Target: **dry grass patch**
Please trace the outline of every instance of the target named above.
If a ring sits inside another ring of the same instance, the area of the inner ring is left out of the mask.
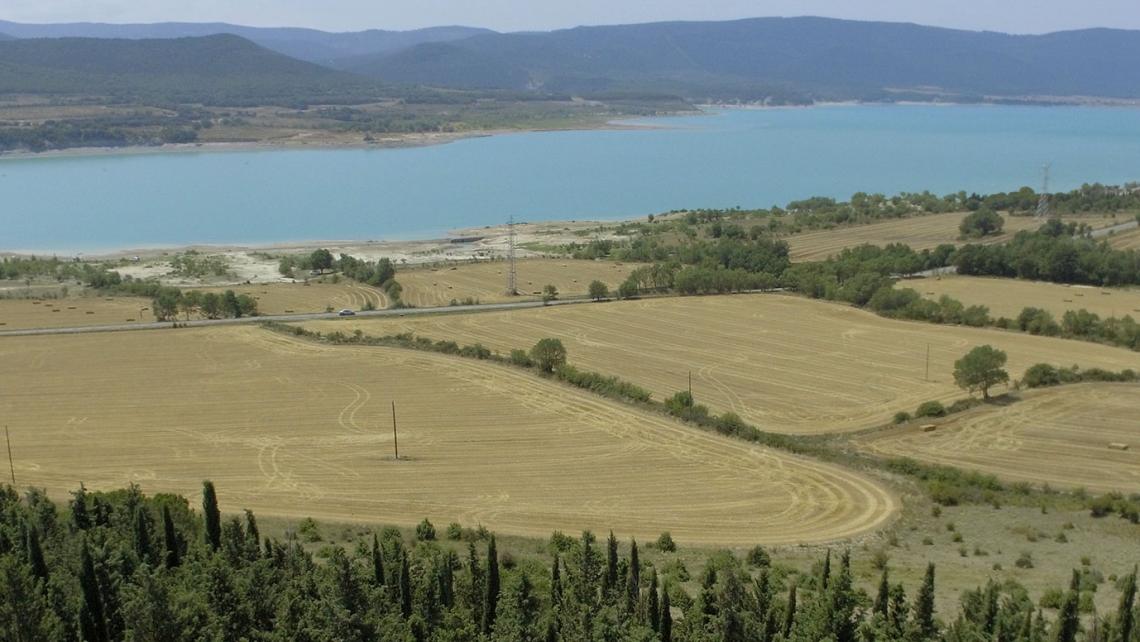
[[[33,300],[19,299],[0,299],[0,331],[20,329],[74,327],[88,325],[110,325],[136,321],[153,321],[149,299],[125,297],[70,297],[59,299]]]
[[[931,249],[941,244],[959,244],[959,226],[966,213],[949,213],[928,215],[863,225],[808,232],[791,236],[786,239],[790,245],[792,260],[797,262],[824,260],[839,253],[844,249],[865,244],[881,246],[891,243],[907,244],[916,250]],[[1001,235],[974,242],[993,243],[1008,241],[1018,231],[1035,229],[1043,223],[1031,216],[1013,217],[1003,214],[1005,232]],[[1074,221],[1086,223],[1095,229],[1120,222],[1108,215],[1063,217],[1064,222]]]
[[[992,473],[1006,480],[1071,488],[1082,487],[1095,492],[1118,491],[1134,494],[1140,490],[1140,386],[1133,384],[1082,384],[1026,393],[1023,400],[1010,405],[981,407],[953,418],[927,434],[917,427],[889,430],[858,440],[865,449],[882,455],[910,457],[931,462]],[[1128,444],[1129,450],[1119,450],[1108,447],[1113,443]]]
[[[970,305],[984,305],[990,308],[991,316],[1014,318],[1026,307],[1035,307],[1047,310],[1059,320],[1066,311],[1085,309],[1103,317],[1131,315],[1140,319],[1140,288],[1104,288],[1076,285],[1067,285],[1011,279],[953,276],[901,282],[897,287],[913,288],[928,299],[936,300],[944,294]]]
[[[570,259],[554,260],[532,259],[517,262],[517,284],[521,297],[511,297],[506,294],[509,269],[507,261],[498,261],[400,270],[395,278],[404,288],[402,298],[405,302],[418,307],[446,306],[453,300],[461,302],[469,298],[485,303],[499,302],[538,297],[546,284],[554,284],[562,296],[585,296],[592,280],[600,280],[614,291],[639,264],[634,264]]]
[[[148,492],[198,493],[203,479],[216,481],[228,510],[251,508],[261,515],[349,522],[415,524],[426,516],[439,525],[455,521],[520,535],[547,536],[552,530],[609,529],[646,540],[668,529],[682,543],[720,545],[814,542],[850,537],[882,526],[897,509],[897,500],[882,486],[850,471],[710,434],[509,368],[465,359],[395,349],[317,345],[249,326],[92,335],[0,339],[0,373],[7,382],[0,409],[11,428],[18,483],[46,488],[59,501],[82,480],[92,489],[113,489],[135,481]],[[401,462],[392,460],[391,399],[399,405]]]
[[[1114,248],[1120,250],[1140,250],[1140,228],[1133,229],[1114,234],[1108,237],[1109,244]]]
[[[384,307],[386,299],[381,290],[343,279],[337,283],[325,283],[314,281],[306,283],[276,283],[203,288],[199,291],[221,293],[227,290],[232,290],[237,294],[249,294],[258,300],[258,313],[264,315],[324,312],[330,307],[334,310],[347,309],[359,310],[365,307],[365,303],[370,302],[378,309]]]
[[[1113,369],[1140,368],[1140,356],[1127,350],[1067,340],[1031,336],[1019,333],[889,320],[852,307],[782,295],[741,295],[673,298],[434,317],[310,322],[305,327],[324,331],[361,329],[372,336],[410,331],[431,338],[483,344],[504,353],[513,348],[528,348],[542,337],[559,337],[566,345],[572,365],[620,377],[652,390],[659,400],[685,388],[691,370],[696,400],[718,411],[733,410],[765,431],[805,434],[851,431],[883,424],[899,410],[913,411],[921,402],[936,399],[948,402],[965,395],[952,381],[953,362],[977,345],[990,344],[1009,352],[1009,370],[1015,378],[1037,362]],[[930,350],[930,381],[924,381],[927,346]]]

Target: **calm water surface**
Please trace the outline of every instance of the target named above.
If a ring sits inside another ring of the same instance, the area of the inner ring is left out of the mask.
[[[1101,108],[1046,108],[978,106],[845,106],[801,109],[723,111],[704,116],[654,119],[655,129],[514,134],[465,140],[435,147],[365,150],[314,150],[124,155],[0,159],[0,250],[83,251],[196,243],[261,243],[323,239],[399,239],[437,237],[450,229],[499,223],[512,214],[519,220],[617,218],[691,207],[765,207],[815,195],[845,198],[857,191],[890,193],[928,189],[940,194],[963,190],[984,192],[1039,185],[1041,165],[1052,162],[1055,189],[1071,189],[1085,182],[1120,183],[1140,178],[1140,110]]]

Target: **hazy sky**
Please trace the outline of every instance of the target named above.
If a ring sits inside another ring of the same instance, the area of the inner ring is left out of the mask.
[[[0,19],[27,22],[95,21],[99,22],[220,21],[261,26],[305,26],[329,30],[404,29],[447,24],[460,24],[504,30],[543,30],[589,24],[607,24],[669,20],[712,20],[764,16],[817,15],[857,19],[901,21],[969,29],[984,29],[1017,33],[1037,33],[1094,26],[1140,29],[1140,3],[1136,0],[310,0],[3,0],[0,4]]]

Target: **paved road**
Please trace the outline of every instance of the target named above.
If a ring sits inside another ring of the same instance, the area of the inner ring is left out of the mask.
[[[367,311],[360,311],[350,318],[397,317],[418,315],[474,312],[536,308],[546,305],[571,305],[591,302],[589,299],[567,299],[544,304],[540,301],[419,308]],[[48,335],[135,331],[165,329],[173,327],[173,322],[143,322],[137,323],[106,325],[94,325],[64,328],[44,328],[22,329],[0,331],[0,337]],[[334,312],[261,316],[232,319],[178,321],[179,325],[185,327],[205,327],[225,325],[255,324],[268,321],[289,322],[345,318]]]
[[[1118,224],[1104,228],[1093,230],[1090,235],[1093,238],[1099,238],[1107,236],[1111,234],[1140,227],[1140,221],[1133,220],[1128,222]]]

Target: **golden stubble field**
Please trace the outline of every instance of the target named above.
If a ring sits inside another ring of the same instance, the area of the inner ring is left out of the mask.
[[[961,244],[967,242],[958,240],[959,232],[958,228],[966,213],[949,213],[920,216],[863,225],[807,232],[787,237],[793,261],[800,262],[825,260],[847,248],[867,244],[881,246],[891,243],[904,243],[916,250],[932,249],[941,244]],[[982,240],[969,242],[990,244],[1008,241],[1018,231],[1035,229],[1043,223],[1031,216],[1012,217],[1002,214],[1005,221],[1004,234]],[[1114,224],[1126,219],[1100,215],[1064,217],[1065,222],[1073,221],[1082,222],[1096,228]]]
[[[504,353],[513,348],[529,348],[542,337],[557,337],[565,343],[571,364],[628,380],[650,389],[659,400],[685,388],[690,370],[696,399],[717,412],[732,410],[764,430],[802,435],[852,431],[888,423],[897,410],[911,411],[927,400],[951,401],[967,395],[952,382],[953,363],[976,345],[991,344],[1009,353],[1008,370],[1015,379],[1036,362],[1114,369],[1140,368],[1140,354],[1108,346],[1001,331],[889,320],[852,307],[782,294],[652,299],[499,312],[396,319],[360,319],[305,323],[306,327],[324,331],[361,329],[372,336],[409,332],[432,338],[483,344]],[[925,381],[927,347],[930,353],[930,381]]]
[[[32,300],[26,299],[0,299],[0,331],[33,328],[54,328],[90,325],[111,325],[140,321],[152,322],[154,318],[150,310],[150,299],[122,297],[80,297],[76,296],[59,299]]]
[[[317,281],[292,283],[276,283],[200,288],[201,292],[214,292],[219,294],[231,289],[237,294],[248,294],[258,300],[258,312],[263,315],[324,312],[329,308],[336,310],[348,308],[358,310],[364,307],[366,302],[370,302],[378,309],[384,307],[385,298],[382,292],[376,288],[342,278],[338,283],[322,282]]]
[[[1007,480],[1072,488],[1082,487],[1095,492],[1121,491],[1127,494],[1140,492],[1140,384],[1082,384],[1028,392],[1021,401],[1009,405],[980,407],[940,422],[936,430],[926,433],[917,426],[887,430],[857,439],[857,443],[867,451],[882,455],[907,457],[991,473]],[[1111,443],[1127,444],[1128,450],[1109,449]]]
[[[213,479],[228,511],[249,508],[266,515],[333,521],[414,524],[426,517],[441,525],[454,521],[518,535],[546,536],[553,530],[607,529],[645,539],[669,529],[682,543],[722,545],[816,542],[845,538],[879,528],[899,507],[890,491],[857,473],[714,435],[507,367],[399,349],[317,345],[252,327],[217,328],[0,339],[0,374],[5,382],[0,412],[11,429],[18,484],[45,487],[59,501],[81,482],[94,489],[111,489],[136,481],[148,492],[199,493],[202,479]],[[391,406],[397,402],[401,461],[392,460]]]
[[[990,308],[990,316],[1014,318],[1026,307],[1035,307],[1047,310],[1059,321],[1066,311],[1085,309],[1102,317],[1131,315],[1135,319],[1140,319],[1140,288],[1108,288],[1006,279],[959,276],[943,276],[899,282],[897,287],[914,289],[929,299],[936,300],[944,294],[956,299],[967,305],[984,305]]]
[[[592,280],[599,280],[614,291],[639,264],[569,259],[530,259],[517,261],[517,286],[521,296],[506,295],[509,264],[505,261],[497,261],[419,268],[401,269],[395,278],[403,287],[402,299],[407,303],[419,307],[447,306],[453,299],[460,302],[470,297],[484,303],[492,303],[539,297],[544,285],[555,284],[561,296],[585,296]]]
[[[1117,233],[1107,237],[1109,244],[1114,248],[1120,250],[1140,250],[1140,227],[1133,229]]]

